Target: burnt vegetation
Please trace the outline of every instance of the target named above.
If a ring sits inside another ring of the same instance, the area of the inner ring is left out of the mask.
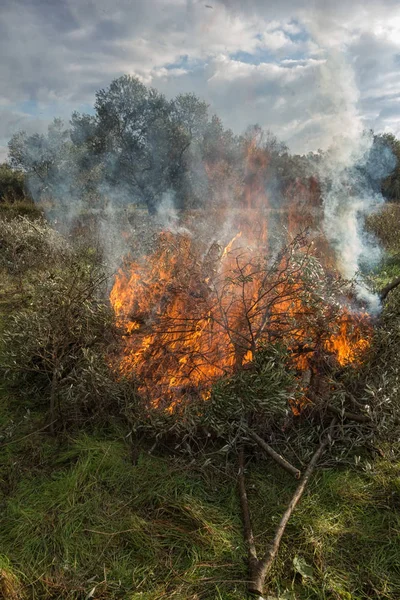
[[[56,119],[45,135],[19,133],[10,140],[10,163],[0,168],[0,256],[1,282],[0,373],[2,378],[0,421],[0,595],[7,600],[30,598],[125,598],[240,599],[247,595],[270,598],[397,598],[400,593],[398,531],[399,469],[399,258],[398,169],[372,180],[371,164],[399,154],[398,142],[392,135],[372,136],[370,155],[362,168],[346,175],[351,179],[370,178],[376,194],[381,191],[391,203],[366,219],[366,228],[385,248],[385,256],[374,269],[363,268],[363,285],[382,299],[381,313],[371,316],[357,293],[360,283],[343,278],[323,232],[322,195],[333,184],[321,175],[322,153],[296,157],[272,135],[255,125],[239,136],[226,129],[205,103],[189,93],[170,100],[126,75],[97,93],[93,115],[74,113],[68,126]]]

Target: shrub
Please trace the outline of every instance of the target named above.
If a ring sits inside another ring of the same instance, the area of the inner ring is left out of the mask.
[[[23,275],[33,270],[43,269],[62,261],[70,252],[67,241],[54,230],[47,222],[42,219],[31,220],[24,215],[13,219],[0,219],[0,267],[4,268],[10,275]]]
[[[12,169],[7,163],[0,164],[0,202],[12,203],[18,201],[28,201],[29,199],[25,190],[25,179],[22,171]]]
[[[29,201],[25,200],[18,200],[11,203],[9,202],[0,202],[0,218],[3,220],[7,220],[14,219],[20,216],[28,217],[30,220],[34,220],[43,218],[43,212],[41,208],[37,205]]]
[[[1,336],[2,348],[2,361],[9,383],[17,385],[20,393],[24,393],[40,405],[48,404],[50,422],[92,417],[118,403],[119,394],[124,388],[123,383],[118,383],[107,363],[106,350],[113,342],[113,316],[110,309],[103,300],[105,276],[101,269],[72,256],[61,269],[39,274],[32,289],[29,303],[10,316]]]
[[[287,352],[283,346],[275,345],[265,345],[257,351],[249,369],[244,369],[228,378],[223,378],[214,386],[210,401],[206,406],[204,418],[206,424],[215,431],[226,436],[228,428],[235,435],[242,425],[251,425],[267,429],[282,421],[283,417],[290,411],[289,401],[294,398],[295,390],[297,386],[294,373],[289,370]]]
[[[380,417],[379,422],[380,428],[386,439],[390,439],[392,435],[398,440],[399,411],[400,405],[399,401],[400,385],[400,360],[398,351],[400,342],[400,290],[396,289],[390,293],[379,321],[375,329],[373,341],[369,359],[360,375],[364,386],[363,400],[367,404],[373,406]]]
[[[7,378],[8,385],[17,387],[19,394],[28,397],[30,404],[48,411],[49,423],[66,423],[95,418],[116,410],[122,399],[133,398],[133,386],[125,380],[118,380],[109,364],[108,356],[115,339],[114,315],[107,301],[107,275],[95,252],[89,248],[73,248],[67,244],[66,240],[42,220],[34,221],[22,217],[9,221],[4,221],[0,230],[0,243],[2,250],[0,264],[8,274],[11,281],[17,281],[22,292],[20,303],[14,300],[0,336],[0,365]]]
[[[377,237],[383,245],[385,249],[393,253],[400,252],[400,231],[399,227],[400,221],[400,204],[386,204],[381,210],[367,217],[366,223],[367,229]]]

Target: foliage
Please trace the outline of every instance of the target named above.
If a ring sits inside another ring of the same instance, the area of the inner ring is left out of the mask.
[[[400,253],[400,234],[399,230],[400,214],[400,206],[394,202],[389,204],[386,204],[378,211],[370,215],[366,220],[367,229],[376,236],[387,251],[391,254]]]
[[[395,167],[389,175],[382,181],[382,193],[389,201],[396,202],[400,200],[400,141],[392,133],[386,133],[375,136],[375,142],[381,152],[386,148],[390,150],[395,160]]]
[[[380,320],[375,329],[372,347],[368,360],[365,364],[364,370],[359,374],[363,388],[363,401],[374,406],[381,416],[379,423],[379,432],[382,440],[397,439],[399,422],[398,418],[400,407],[399,399],[400,385],[400,360],[398,350],[400,342],[400,294],[398,288],[390,293],[383,310]]]
[[[46,408],[51,423],[74,422],[84,419],[100,418],[104,414],[105,406],[110,413],[118,411],[124,401],[133,402],[134,386],[124,381],[117,382],[106,357],[115,341],[113,314],[104,299],[107,287],[107,278],[104,268],[90,249],[68,247],[66,240],[42,220],[34,221],[21,217],[1,224],[0,242],[2,246],[1,266],[9,275],[8,293],[10,298],[9,314],[0,334],[1,368],[9,386],[16,386],[20,394],[29,397],[32,406],[38,405]],[[16,297],[10,293],[14,284],[22,296],[11,310]]]
[[[35,200],[52,195],[58,198],[62,197],[63,193],[72,193],[71,187],[75,180],[71,175],[70,170],[69,152],[70,148],[68,131],[64,127],[63,123],[60,119],[56,119],[49,126],[47,136],[40,134],[34,134],[29,136],[23,131],[19,132],[13,136],[9,143],[9,152],[11,165],[26,172],[29,191]]]
[[[241,136],[234,135],[231,130],[226,129],[218,116],[209,114],[208,105],[193,94],[180,94],[171,101],[154,89],[146,87],[138,78],[124,75],[96,93],[94,114],[73,113],[68,127],[58,118],[49,126],[47,134],[16,133],[8,143],[11,166],[24,173],[30,193],[35,200],[54,202],[57,208],[62,210],[64,218],[70,215],[71,209],[100,208],[111,202],[120,208],[132,203],[145,206],[151,214],[161,207],[166,196],[172,198],[177,208],[196,208],[202,206],[222,205],[241,206],[245,200],[245,187],[255,177],[264,184],[273,187],[273,198],[280,201],[294,182],[307,181],[314,172],[313,162],[303,157],[291,157],[286,147],[276,137],[257,126],[251,127]],[[257,149],[255,156],[249,160],[250,149]]]
[[[0,204],[0,219],[13,219],[19,216],[24,216],[29,218],[32,220],[38,219],[43,217],[43,212],[41,208],[37,205],[32,202],[24,200],[22,201],[19,200],[11,203],[5,202]]]
[[[227,440],[238,433],[242,426],[263,424],[266,428],[270,427],[274,428],[290,410],[289,400],[295,400],[297,385],[294,374],[288,368],[288,354],[286,349],[277,345],[265,345],[256,352],[254,360],[248,367],[227,378],[222,378],[213,388],[210,399],[204,409],[204,427]]]
[[[28,199],[26,195],[25,186],[24,174],[20,171],[12,169],[10,165],[6,163],[2,163],[0,166],[0,204],[5,203],[12,204],[15,202],[27,201]]]
[[[126,186],[127,192],[140,197],[150,212],[154,212],[159,195],[169,188],[174,177],[179,176],[180,162],[184,152],[189,143],[182,128],[176,126],[172,117],[170,103],[154,89],[149,89],[137,79],[126,75],[112,82],[108,89],[97,92],[95,105],[97,134],[100,144],[105,150],[104,157],[107,173],[106,182],[111,186],[119,182]]]
[[[359,373],[359,377],[353,382],[353,386],[363,390],[362,399],[364,403],[375,405],[383,418],[379,421],[379,431],[381,439],[397,439],[399,426],[398,417],[400,406],[399,402],[400,380],[400,363],[398,349],[400,342],[400,296],[399,287],[390,292],[382,308],[382,312],[376,323],[370,352],[363,370]],[[392,203],[384,206],[382,210],[372,215],[367,222],[369,230],[373,232],[386,249],[386,253],[378,269],[370,275],[377,288],[381,289],[386,285],[400,277],[400,236],[399,232],[400,212],[398,204]]]
[[[112,341],[112,327],[113,319],[109,309],[101,300],[101,290],[104,285],[104,275],[100,268],[85,264],[72,257],[66,265],[52,272],[41,273],[32,287],[28,305],[14,312],[9,318],[1,334],[2,352],[2,367],[10,384],[16,384],[20,392],[49,404],[50,420],[74,419],[76,414],[90,416],[99,415],[106,405],[110,411],[117,410],[121,391],[114,382],[111,371],[106,362],[105,351]]]
[[[52,263],[59,263],[70,254],[66,240],[59,235],[47,222],[42,219],[32,220],[25,216],[20,216],[13,219],[0,219],[0,268],[5,269],[8,273],[19,276],[43,269],[44,265],[48,266]]]

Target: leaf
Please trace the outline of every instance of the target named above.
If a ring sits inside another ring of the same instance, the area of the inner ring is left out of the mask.
[[[308,564],[305,559],[296,555],[293,560],[293,566],[295,571],[305,578],[313,579],[313,568],[309,565]]]
[[[97,586],[94,586],[87,595],[86,594],[85,600],[88,600],[93,597]]]

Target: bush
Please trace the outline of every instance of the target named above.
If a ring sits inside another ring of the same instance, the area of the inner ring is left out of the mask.
[[[381,210],[367,217],[366,224],[368,230],[376,236],[383,245],[385,249],[393,253],[400,252],[400,204],[386,204]]]
[[[300,388],[294,372],[288,365],[288,352],[282,344],[266,344],[257,351],[252,362],[246,367],[228,377],[224,376],[216,382],[208,393],[210,397],[201,397],[194,395],[190,402],[175,403],[173,411],[160,411],[159,407],[145,407],[142,403],[136,411],[133,421],[128,411],[127,416],[131,422],[132,430],[148,439],[163,439],[177,451],[191,455],[195,454],[201,456],[205,445],[216,443],[214,449],[219,448],[223,453],[235,448],[235,442],[245,436],[247,426],[264,436],[279,431],[292,414],[292,409],[299,397]],[[216,451],[217,462],[219,455]]]
[[[258,350],[249,369],[244,369],[228,378],[223,378],[214,386],[210,400],[205,409],[204,419],[207,426],[220,434],[227,435],[227,429],[236,434],[242,425],[252,425],[266,429],[270,428],[282,421],[283,417],[290,411],[289,402],[294,396],[297,387],[294,373],[290,372],[288,365],[288,356],[284,347],[277,345],[265,345]]]
[[[30,220],[34,220],[43,218],[43,213],[42,209],[35,204],[31,202],[24,200],[19,200],[11,203],[7,202],[0,202],[0,218],[3,220],[7,220],[14,219],[20,216],[26,217],[30,219]]]
[[[399,433],[399,414],[400,404],[399,400],[400,388],[400,359],[399,355],[400,335],[400,291],[398,287],[389,295],[378,324],[374,331],[373,343],[368,361],[365,365],[361,375],[364,391],[363,399],[366,404],[373,406],[379,417],[379,424],[381,432],[386,440],[393,438],[397,440]]]
[[[50,423],[66,423],[95,418],[117,410],[121,400],[133,399],[133,386],[125,380],[117,380],[107,358],[115,341],[114,315],[106,300],[107,292],[107,276],[95,253],[89,248],[74,249],[67,246],[66,241],[44,221],[31,221],[23,217],[10,221],[4,221],[0,230],[0,243],[2,250],[0,264],[7,272],[11,281],[17,281],[22,292],[19,304],[13,298],[13,307],[0,335],[0,364],[10,386],[15,386],[19,394],[28,398],[31,406],[47,410]]]
[[[10,275],[23,275],[34,270],[40,270],[59,263],[71,253],[66,240],[55,231],[47,222],[42,219],[31,220],[24,215],[13,219],[0,219],[0,267],[4,268]]]
[[[113,342],[113,313],[102,299],[104,290],[104,273],[97,267],[84,263],[73,256],[62,269],[51,272],[40,273],[32,289],[29,304],[10,315],[1,336],[2,348],[2,363],[9,382],[17,386],[19,393],[24,393],[40,405],[48,405],[50,422],[92,417],[102,412],[107,404],[108,411],[117,408],[120,392],[124,387],[116,381],[107,363],[106,351]]]
[[[0,164],[0,202],[13,203],[19,201],[28,201],[32,202],[28,197],[25,190],[25,179],[22,171],[12,169],[7,163]]]

